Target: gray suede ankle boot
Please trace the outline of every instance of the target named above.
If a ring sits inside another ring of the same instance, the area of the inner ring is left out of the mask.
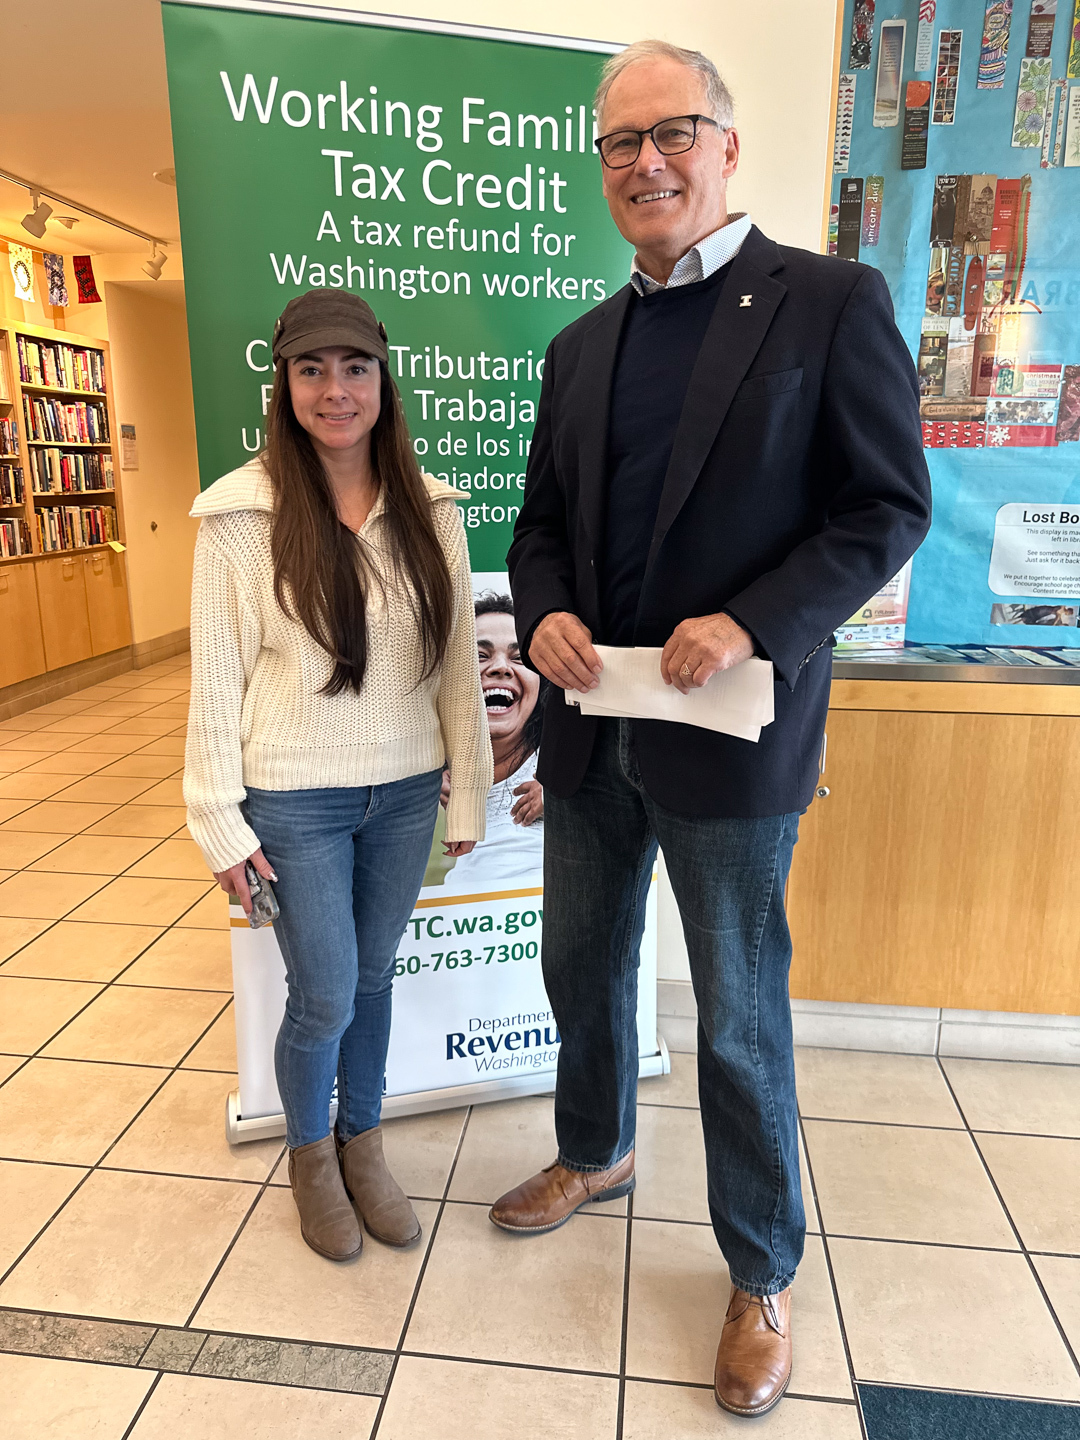
[[[301,1234],[307,1244],[321,1255],[334,1260],[348,1260],[362,1253],[363,1236],[344,1186],[334,1135],[328,1135],[321,1140],[289,1151],[289,1178],[300,1219]]]
[[[354,1137],[340,1147],[345,1186],[370,1235],[386,1244],[401,1247],[412,1244],[421,1236],[421,1227],[411,1204],[387,1168],[383,1153],[381,1127],[376,1127]]]

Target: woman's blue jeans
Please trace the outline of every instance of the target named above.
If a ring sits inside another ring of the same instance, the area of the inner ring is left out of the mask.
[[[289,996],[275,1051],[277,1081],[286,1118],[288,1146],[294,1148],[324,1139],[329,1129],[329,1108],[335,1076],[338,1084],[337,1131],[343,1142],[379,1124],[391,1019],[391,998],[396,952],[421,886],[437,816],[442,769],[390,783],[367,787],[280,791],[249,789],[242,809],[279,881],[273,886],[282,911],[274,926],[286,967]]]

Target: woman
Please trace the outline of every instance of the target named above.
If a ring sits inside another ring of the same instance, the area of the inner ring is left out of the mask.
[[[506,595],[487,594],[475,602],[476,635],[481,681],[494,762],[494,783],[487,796],[486,836],[467,857],[457,860],[445,883],[460,893],[478,888],[492,888],[507,882],[521,883],[521,876],[534,873],[541,884],[543,861],[543,792],[535,774],[542,719],[541,678],[521,661],[512,600]],[[444,803],[452,792],[447,775],[443,788]]]
[[[274,884],[281,914],[274,923],[286,967],[289,997],[274,1056],[286,1122],[290,1179],[305,1242],[328,1258],[346,1260],[362,1250],[361,1220],[370,1234],[391,1245],[409,1245],[421,1234],[417,1217],[384,1163],[379,1125],[395,952],[421,886],[447,761],[455,783],[447,818],[447,854],[466,855],[481,837],[492,765],[477,667],[467,548],[454,490],[419,472],[387,361],[386,332],[361,298],[325,288],[291,300],[276,325],[272,351],[275,373],[264,453],[209,487],[191,511],[201,518],[193,583],[191,710],[184,782],[189,826],[219,884],[251,908],[245,861]],[[329,1133],[329,1106],[336,1075],[338,1090],[336,1134]]]

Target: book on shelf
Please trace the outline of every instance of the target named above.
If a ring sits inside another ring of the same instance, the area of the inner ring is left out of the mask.
[[[24,394],[23,403],[28,439],[36,441],[94,444],[107,444],[109,439],[107,413],[103,403],[91,401],[64,402],[48,397]]]
[[[24,502],[25,495],[22,469],[20,465],[9,462],[0,463],[0,506],[9,506],[19,505]]]
[[[41,341],[17,332],[16,337],[21,380],[23,384],[103,393],[105,389],[104,357],[102,351],[55,342]]]
[[[86,506],[47,506],[35,510],[41,549],[47,553],[100,545],[119,538],[115,509],[110,506]]]
[[[31,534],[29,526],[23,518],[0,518],[0,559],[32,554]]]
[[[64,451],[58,447],[43,447],[30,450],[31,487],[34,494],[51,494],[114,489],[114,471],[112,455],[105,453]]]
[[[13,419],[0,418],[0,454],[13,456],[18,454],[18,429],[17,422]]]

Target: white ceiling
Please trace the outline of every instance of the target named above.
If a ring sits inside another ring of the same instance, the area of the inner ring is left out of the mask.
[[[180,239],[175,190],[153,179],[153,172],[173,165],[164,50],[158,0],[0,0],[0,168],[49,188],[168,242]],[[52,218],[45,238],[32,242],[65,253],[133,252],[147,249],[144,241],[83,216],[70,232]],[[26,190],[0,180],[0,226],[7,234],[21,234],[20,220],[30,207]],[[54,203],[55,214],[79,213]]]

